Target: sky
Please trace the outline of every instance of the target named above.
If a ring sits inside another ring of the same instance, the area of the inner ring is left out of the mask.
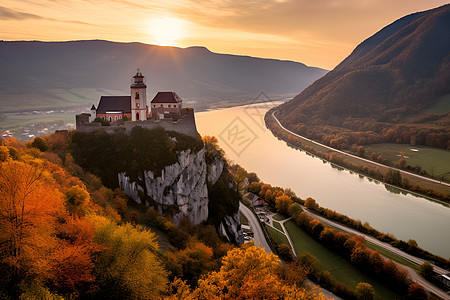
[[[301,62],[311,66],[332,69],[350,53],[361,42],[397,19],[408,14],[437,7],[449,1],[428,0],[243,0],[114,0],[1,0],[0,5],[0,40],[27,40],[58,41],[100,39],[121,42],[137,42],[176,47],[203,46],[214,52],[290,60]]]

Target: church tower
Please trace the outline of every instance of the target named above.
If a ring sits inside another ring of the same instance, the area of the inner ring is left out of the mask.
[[[147,109],[146,90],[147,87],[144,80],[144,77],[138,68],[136,75],[133,77],[131,87],[130,85],[131,91],[131,111],[132,121],[143,120],[147,120],[147,115],[148,107]]]

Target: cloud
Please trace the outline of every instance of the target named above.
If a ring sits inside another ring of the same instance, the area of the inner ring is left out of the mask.
[[[36,19],[46,19],[38,15],[17,11],[6,7],[0,6],[0,20],[17,20]]]

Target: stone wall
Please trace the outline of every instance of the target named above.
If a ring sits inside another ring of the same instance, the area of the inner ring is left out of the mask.
[[[138,126],[148,129],[153,129],[159,127],[161,127],[167,131],[174,131],[193,137],[199,137],[196,127],[194,111],[192,108],[188,108],[183,110],[183,114],[178,120],[168,119],[156,120],[150,119],[150,120],[127,122],[123,125],[119,125],[111,124],[111,126],[101,126],[100,123],[89,123],[84,122],[87,114],[81,114],[76,116],[76,130],[83,132],[92,132],[100,129],[104,130],[108,133],[113,133],[117,131],[124,130],[128,133],[132,130],[133,127]]]

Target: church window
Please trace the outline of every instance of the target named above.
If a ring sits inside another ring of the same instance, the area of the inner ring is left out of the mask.
[[[137,91],[135,94],[135,99],[141,99],[139,98],[139,94]]]
[[[112,121],[112,117],[110,115],[109,119],[110,123]]]

